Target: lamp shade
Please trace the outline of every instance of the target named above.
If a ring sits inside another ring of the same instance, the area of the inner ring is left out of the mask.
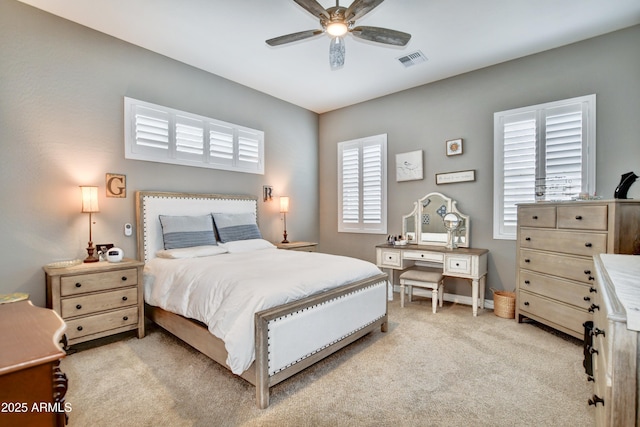
[[[281,196],[283,197],[280,197],[280,212],[283,213],[287,213],[289,210],[289,197],[285,196]]]
[[[90,213],[99,212],[98,199],[98,187],[94,186],[80,186],[82,193],[82,213]]]

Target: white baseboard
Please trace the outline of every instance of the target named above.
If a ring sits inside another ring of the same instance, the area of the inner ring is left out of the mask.
[[[455,294],[445,293],[443,295],[443,300],[448,302],[452,302],[472,306],[472,300],[471,296],[463,296]],[[430,298],[432,297],[431,291],[420,288],[414,288],[413,293],[415,295]],[[484,303],[484,308],[494,310],[494,304],[493,300],[489,300],[485,298]],[[399,298],[400,287],[394,285],[394,298]]]

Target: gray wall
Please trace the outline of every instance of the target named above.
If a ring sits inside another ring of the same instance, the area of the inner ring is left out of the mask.
[[[386,236],[337,233],[336,143],[342,141],[383,133],[388,133],[389,205],[389,234],[401,233],[401,216],[412,211],[412,202],[429,192],[438,191],[458,200],[458,208],[471,217],[471,246],[490,249],[488,288],[512,290],[515,286],[515,242],[492,239],[493,188],[493,112],[595,93],[597,98],[597,193],[611,199],[621,174],[632,170],[640,174],[640,38],[640,25],[575,44],[476,71],[321,115],[319,165],[324,174],[320,186],[320,220],[321,250],[375,261],[374,245],[384,242]],[[423,149],[425,180],[398,183],[395,179],[395,154]],[[476,169],[476,182],[435,185],[435,173]],[[449,157],[445,156],[445,140],[464,138],[463,155]],[[465,283],[458,282],[447,287],[447,291],[470,296],[470,287]],[[630,196],[640,197],[640,182],[631,187]],[[430,67],[428,62],[406,72],[419,72],[419,67]]]
[[[80,213],[80,185],[99,185],[101,213],[95,215],[93,241],[99,243],[114,243],[125,250],[125,256],[136,257],[136,239],[123,234],[123,223],[135,223],[134,190],[189,191],[261,195],[263,184],[273,185],[275,195],[290,195],[292,208],[286,220],[290,239],[318,241],[318,115],[248,88],[59,18],[13,0],[0,0],[0,177],[2,184],[0,188],[0,293],[27,292],[36,306],[45,304],[44,264],[54,261],[86,257],[89,215]],[[265,131],[265,175],[258,175],[130,160],[124,160],[123,135],[123,95]],[[259,203],[260,226],[266,239],[277,242],[283,238],[277,197],[271,204]],[[125,174],[127,178],[127,199],[105,198],[105,173]]]

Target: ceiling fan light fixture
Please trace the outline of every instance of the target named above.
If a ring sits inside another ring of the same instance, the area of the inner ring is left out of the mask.
[[[345,58],[345,44],[343,38],[338,36],[333,38],[330,43],[330,47],[329,56],[331,69],[334,70],[341,68],[344,64]]]
[[[348,27],[346,23],[342,22],[332,22],[327,25],[326,30],[331,36],[335,37],[339,37],[345,35],[348,31]]]

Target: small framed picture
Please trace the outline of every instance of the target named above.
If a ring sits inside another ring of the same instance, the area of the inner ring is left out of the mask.
[[[463,153],[463,144],[462,146],[463,141],[462,138],[457,138],[459,139],[455,139],[446,141],[446,152],[447,156],[459,155]]]

